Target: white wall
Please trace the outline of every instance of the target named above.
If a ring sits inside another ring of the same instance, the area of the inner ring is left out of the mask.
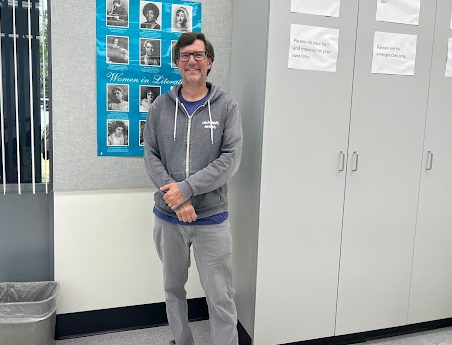
[[[161,264],[156,253],[153,241],[153,190],[128,190],[122,191],[67,192],[55,193],[54,199],[55,278],[61,285],[58,303],[58,314],[95,310],[160,302],[164,301]],[[203,296],[194,260],[192,260],[187,288],[188,298],[195,298]]]

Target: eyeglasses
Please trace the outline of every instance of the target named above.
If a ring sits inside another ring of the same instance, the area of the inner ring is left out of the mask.
[[[191,55],[193,55],[194,59],[197,61],[201,61],[207,56],[207,52],[205,51],[197,51],[192,53],[184,52],[180,53],[179,56],[178,60],[182,62],[186,62],[189,61]]]

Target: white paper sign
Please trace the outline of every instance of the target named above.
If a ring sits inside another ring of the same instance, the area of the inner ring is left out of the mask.
[[[338,49],[338,42],[339,30],[327,28],[292,24],[291,26],[288,68],[335,72],[336,68]]]
[[[376,20],[381,21],[399,23],[405,24],[418,25],[419,21],[420,3],[421,0],[377,0],[377,7]]]
[[[449,38],[448,43],[448,56],[445,75],[447,77],[452,77],[452,38]]]
[[[452,29],[452,13],[451,16],[451,20],[450,29]]]
[[[372,67],[372,73],[407,75],[414,75],[415,68],[416,50],[417,36],[413,35],[382,32],[375,32]]]
[[[339,17],[340,0],[291,0],[291,12],[319,15],[335,17]]]

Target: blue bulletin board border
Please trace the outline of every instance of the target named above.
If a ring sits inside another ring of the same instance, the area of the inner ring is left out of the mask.
[[[97,0],[96,15],[97,100],[97,136],[98,156],[142,156],[144,152],[142,132],[147,115],[147,108],[158,95],[168,92],[171,87],[181,83],[180,75],[172,62],[172,46],[184,31],[200,32],[202,8],[200,2],[169,0],[154,1],[124,0]],[[148,20],[153,15],[158,20]],[[143,14],[148,12],[148,18]]]

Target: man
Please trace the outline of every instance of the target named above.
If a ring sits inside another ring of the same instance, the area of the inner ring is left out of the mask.
[[[175,45],[174,61],[182,78],[182,85],[175,87],[167,94],[159,96],[151,105],[144,133],[146,169],[153,183],[158,189],[154,196],[155,204],[154,210],[155,218],[154,239],[158,254],[163,263],[164,283],[168,321],[174,339],[169,343],[179,345],[193,345],[194,341],[188,325],[186,293],[184,286],[187,280],[190,263],[190,248],[192,244],[202,286],[205,292],[208,305],[213,345],[238,345],[236,325],[237,321],[231,267],[231,234],[228,220],[227,183],[237,170],[240,162],[242,145],[242,132],[240,115],[237,105],[219,88],[207,82],[207,76],[212,67],[214,59],[214,48],[202,33],[184,33]]]

